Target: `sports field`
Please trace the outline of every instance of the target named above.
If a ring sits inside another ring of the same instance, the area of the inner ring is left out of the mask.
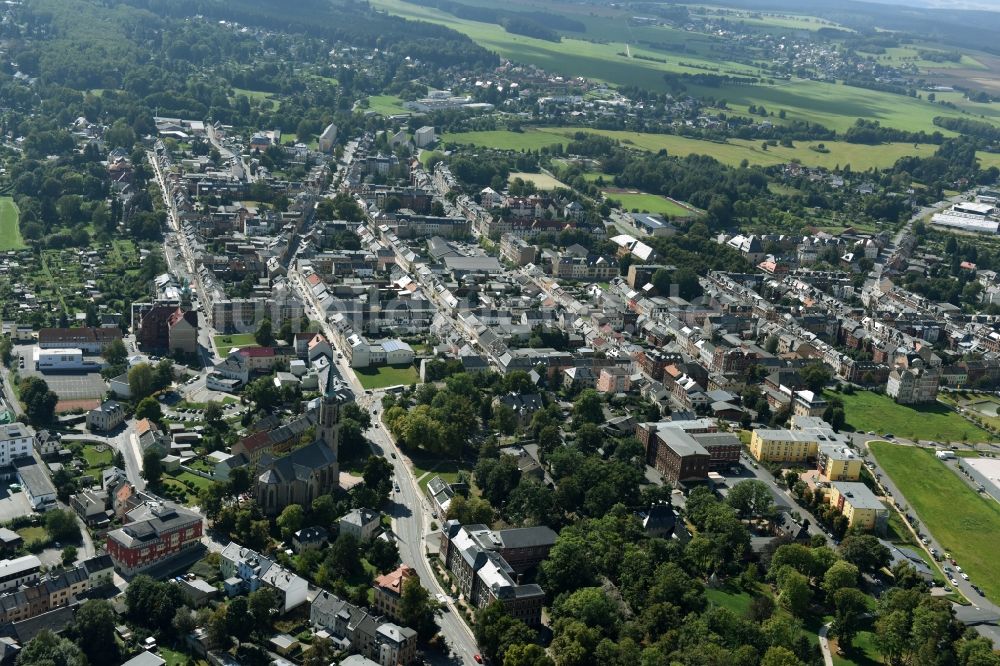
[[[947,407],[938,403],[916,406],[900,405],[887,396],[868,391],[859,391],[851,395],[840,393],[827,393],[827,398],[835,396],[843,401],[847,424],[857,430],[892,434],[899,438],[953,442],[963,441],[974,442],[985,442],[990,440],[988,433],[969,422]]]
[[[19,225],[19,210],[11,197],[0,197],[0,251],[15,250],[22,249],[26,247],[20,232]]]
[[[694,217],[697,213],[661,196],[639,192],[621,192],[604,190],[606,199],[618,201],[623,208],[630,211],[636,209],[641,212],[655,213],[674,218]]]
[[[546,191],[558,188],[568,189],[568,186],[555,178],[549,175],[541,173],[515,172],[509,174],[508,182],[513,182],[517,177],[526,182],[531,181],[537,189]]]
[[[445,143],[465,144],[505,150],[535,150],[556,144],[565,146],[576,132],[583,131],[617,139],[627,146],[654,152],[661,150],[680,157],[692,154],[709,155],[728,165],[737,166],[745,160],[752,165],[768,166],[796,161],[808,166],[831,168],[849,166],[855,170],[890,167],[901,157],[908,155],[931,156],[938,147],[930,144],[891,143],[873,146],[836,141],[822,142],[795,142],[794,147],[770,146],[765,150],[761,142],[735,139],[722,143],[672,135],[611,130],[538,127],[516,132],[502,130],[445,134],[442,138]],[[1000,161],[1000,154],[982,153],[984,167]]]
[[[995,554],[1000,548],[1000,504],[977,494],[929,450],[892,444],[887,442],[872,442],[869,446],[877,461],[898,487],[907,501],[934,536],[983,590],[992,601],[1000,600],[1000,577],[996,576]]]

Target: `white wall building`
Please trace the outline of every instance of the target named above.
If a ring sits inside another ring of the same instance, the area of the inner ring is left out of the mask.
[[[49,370],[80,370],[84,368],[83,353],[82,349],[76,348],[65,348],[43,349],[36,347],[33,352],[33,356],[37,369],[42,372]]]
[[[434,127],[430,126],[423,126],[415,131],[414,136],[414,143],[419,148],[423,148],[431,145],[437,140]]]
[[[34,433],[30,427],[20,423],[14,423],[0,426],[0,467],[10,466],[15,459],[31,456],[34,439]]]

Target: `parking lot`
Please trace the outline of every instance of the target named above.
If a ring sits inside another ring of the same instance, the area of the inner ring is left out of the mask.
[[[25,492],[10,493],[6,482],[0,485],[0,522],[6,522],[14,518],[31,514],[33,510]]]

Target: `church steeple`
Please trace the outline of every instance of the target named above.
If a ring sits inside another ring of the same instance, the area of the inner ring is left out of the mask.
[[[332,364],[328,369],[322,398],[320,403],[317,430],[318,437],[336,453],[339,445],[340,397],[339,392],[340,384],[337,380]]]

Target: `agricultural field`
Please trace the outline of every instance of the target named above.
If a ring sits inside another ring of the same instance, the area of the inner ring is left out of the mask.
[[[881,467],[891,478],[928,529],[992,600],[1000,599],[1000,579],[995,574],[995,554],[1000,547],[1000,504],[977,494],[951,470],[935,458],[933,451],[883,442],[872,442],[869,447]]]
[[[235,348],[250,347],[254,347],[258,346],[254,334],[241,334],[219,335],[214,337],[213,342],[219,355],[223,357],[227,356],[231,349]]]
[[[600,42],[564,37],[560,43],[508,33],[495,25],[459,18],[442,11],[397,0],[374,0],[373,6],[399,16],[446,25],[465,34],[484,47],[512,60],[538,66],[552,73],[568,76],[584,76],[591,80],[616,85],[633,85],[661,92],[667,91],[664,72],[696,73],[708,70],[739,76],[761,76],[757,68],[718,59],[711,51],[712,45],[719,46],[708,37],[670,28],[649,27],[642,37],[628,25],[626,15],[618,13],[588,18],[565,11],[588,26],[587,39],[608,40]],[[964,116],[961,111],[940,106],[922,99],[807,79],[794,79],[750,86],[725,86],[718,88],[690,85],[687,92],[696,97],[724,97],[735,112],[740,113],[750,105],[763,105],[770,111],[786,110],[787,119],[817,122],[837,131],[845,131],[859,118],[875,120],[887,126],[909,131],[936,131],[932,121],[935,116]],[[685,44],[684,54],[636,47],[641,42],[663,44],[668,47]],[[632,54],[657,60],[629,58],[624,55],[627,42]],[[705,39],[688,52],[686,40]],[[603,25],[590,31],[592,21]]]
[[[17,250],[27,247],[24,242],[20,232],[19,223],[19,210],[11,197],[0,197],[0,251]]]
[[[384,366],[382,367],[372,367],[354,370],[359,381],[365,389],[376,389],[399,385],[408,385],[420,382],[419,374],[413,366]]]
[[[836,397],[843,401],[848,426],[859,431],[874,431],[880,433],[890,433],[900,438],[954,442],[962,441],[983,442],[991,440],[987,432],[970,423],[946,406],[938,403],[916,406],[900,405],[887,396],[868,391],[859,391],[851,395],[840,393],[827,393],[827,398]]]
[[[513,182],[517,177],[526,182],[531,181],[538,190],[549,191],[558,188],[568,189],[568,186],[550,175],[541,173],[511,172],[509,175],[508,182]]]
[[[610,130],[585,129],[586,132],[614,138],[631,147],[655,152],[663,149],[676,156],[695,154],[709,155],[728,165],[737,166],[745,160],[752,165],[771,166],[796,160],[807,166],[831,168],[849,165],[855,171],[890,167],[900,158],[908,155],[931,156],[938,147],[932,144],[891,143],[873,146],[836,141],[822,142],[797,142],[793,147],[773,146],[763,149],[761,142],[736,139],[723,143],[672,135]],[[502,130],[445,134],[442,138],[444,142],[489,147],[501,150],[535,150],[557,144],[565,146],[579,129],[538,127],[516,132]],[[1000,154],[982,153],[984,167],[994,163],[1000,164]]]
[[[697,213],[661,196],[634,191],[621,192],[616,190],[603,190],[606,198],[620,203],[622,208],[630,211],[635,209],[641,212],[647,212],[664,215],[670,218],[683,218],[695,216]]]

